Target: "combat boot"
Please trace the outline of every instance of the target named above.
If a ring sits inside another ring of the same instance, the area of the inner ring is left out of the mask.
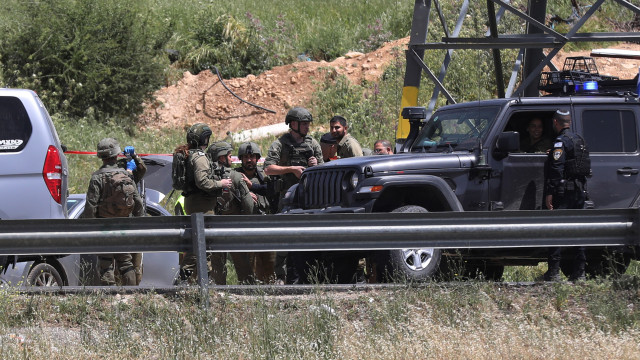
[[[585,265],[584,261],[576,261],[576,266],[568,280],[572,282],[579,282],[584,281],[586,280],[585,271]]]
[[[136,274],[135,270],[132,266],[123,274],[122,275],[122,285],[125,286],[136,286]]]
[[[550,261],[548,264],[548,269],[546,273],[544,274],[543,279],[544,281],[557,282],[561,280],[561,278],[559,272],[559,261]]]

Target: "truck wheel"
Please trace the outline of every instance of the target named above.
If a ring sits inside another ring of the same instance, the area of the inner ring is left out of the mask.
[[[402,280],[413,281],[426,281],[432,279],[436,273],[438,269],[441,257],[441,250],[432,248],[424,248],[420,249],[402,249],[389,251],[389,262],[390,268],[393,274],[399,276]],[[408,205],[393,210],[394,213],[424,213],[428,212],[425,208],[413,205]]]
[[[59,273],[52,265],[45,263],[40,263],[35,266],[33,266],[27,277],[27,284],[30,286],[44,286],[48,287],[53,286],[61,287],[63,283],[62,279]]]

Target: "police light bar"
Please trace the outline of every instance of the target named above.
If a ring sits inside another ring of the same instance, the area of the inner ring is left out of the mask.
[[[598,90],[598,83],[595,81],[588,81],[583,83],[579,83],[575,85],[575,91],[576,93],[583,92],[597,92]]]

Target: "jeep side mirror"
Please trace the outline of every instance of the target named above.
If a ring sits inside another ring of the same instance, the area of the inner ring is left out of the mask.
[[[506,157],[511,152],[515,152],[519,151],[520,147],[520,137],[518,132],[514,131],[506,131],[508,132],[503,132],[499,135],[494,153],[494,157],[501,159]]]

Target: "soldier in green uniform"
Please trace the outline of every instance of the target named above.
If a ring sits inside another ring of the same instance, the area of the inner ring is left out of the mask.
[[[146,166],[140,157],[135,151],[134,146],[125,146],[124,151],[125,158],[118,159],[117,163],[119,167],[132,173],[134,182],[138,185],[146,173],[147,169]],[[142,253],[131,253],[132,261],[135,269],[136,277],[136,285],[139,285],[142,279],[143,271],[142,263],[143,261]],[[139,187],[139,191],[144,191],[144,190]],[[141,197],[144,197],[143,193],[141,193]],[[144,198],[143,199],[143,205],[144,203]]]
[[[103,218],[125,216],[144,216],[143,202],[135,187],[132,174],[117,165],[117,156],[121,151],[118,141],[112,138],[104,138],[97,144],[97,156],[102,159],[103,165],[97,171],[92,174],[87,192],[85,208],[81,218]],[[99,272],[101,285],[115,285],[114,266],[114,259],[122,278],[122,286],[136,285],[136,276],[131,254],[126,252],[121,254],[103,254],[99,256]],[[118,182],[122,188],[122,198],[123,204],[117,203],[107,195],[116,191],[112,188],[116,182],[115,177],[124,175],[125,179]],[[111,210],[124,208],[129,207],[131,208],[117,213]],[[129,177],[128,183],[126,177]]]
[[[337,147],[337,156],[340,158],[363,156],[363,151],[361,146],[355,138],[348,133],[348,127],[346,119],[344,117],[337,115],[330,120],[330,131],[333,138],[338,142]]]
[[[212,132],[208,125],[201,123],[197,123],[190,127],[186,134],[187,144],[177,147],[175,152],[182,152],[186,157],[186,188],[183,192],[184,200],[184,209],[187,215],[198,212],[202,212],[206,215],[214,215],[218,196],[222,193],[223,189],[229,189],[232,183],[231,179],[214,178],[213,169],[209,158],[205,152]],[[196,255],[192,253],[185,253],[181,260],[181,274],[183,278],[191,278],[196,275]]]
[[[321,147],[315,139],[308,135],[310,125],[313,120],[311,114],[307,109],[300,107],[294,107],[286,115],[285,122],[290,128],[289,132],[283,135],[271,144],[264,165],[266,174],[270,176],[280,176],[276,188],[280,194],[277,209],[282,209],[282,200],[291,185],[297,184],[305,168],[323,163]],[[277,252],[275,270],[279,282],[294,282],[294,277],[291,270],[287,276],[286,252]]]
[[[256,199],[255,194],[251,193],[243,179],[242,175],[231,168],[231,156],[232,148],[230,144],[225,142],[217,142],[208,147],[207,154],[212,161],[213,175],[215,180],[232,180],[232,185],[218,194],[215,206],[217,215],[247,215],[253,213],[254,203]],[[232,252],[231,257],[235,268],[239,283],[252,283],[255,277],[250,260],[250,253],[246,252]],[[226,285],[226,264],[227,254],[222,252],[211,253],[212,277],[217,285]]]
[[[243,175],[243,179],[252,193],[256,194],[257,200],[254,209],[253,214],[267,214],[271,212],[269,200],[271,196],[271,191],[270,180],[261,167],[257,166],[258,161],[261,157],[261,152],[259,146],[253,142],[246,142],[240,145],[237,155],[243,165],[236,171]],[[276,254],[275,252],[255,252],[251,254],[253,270],[256,276],[256,279],[264,283],[269,283],[275,280],[274,266]]]

